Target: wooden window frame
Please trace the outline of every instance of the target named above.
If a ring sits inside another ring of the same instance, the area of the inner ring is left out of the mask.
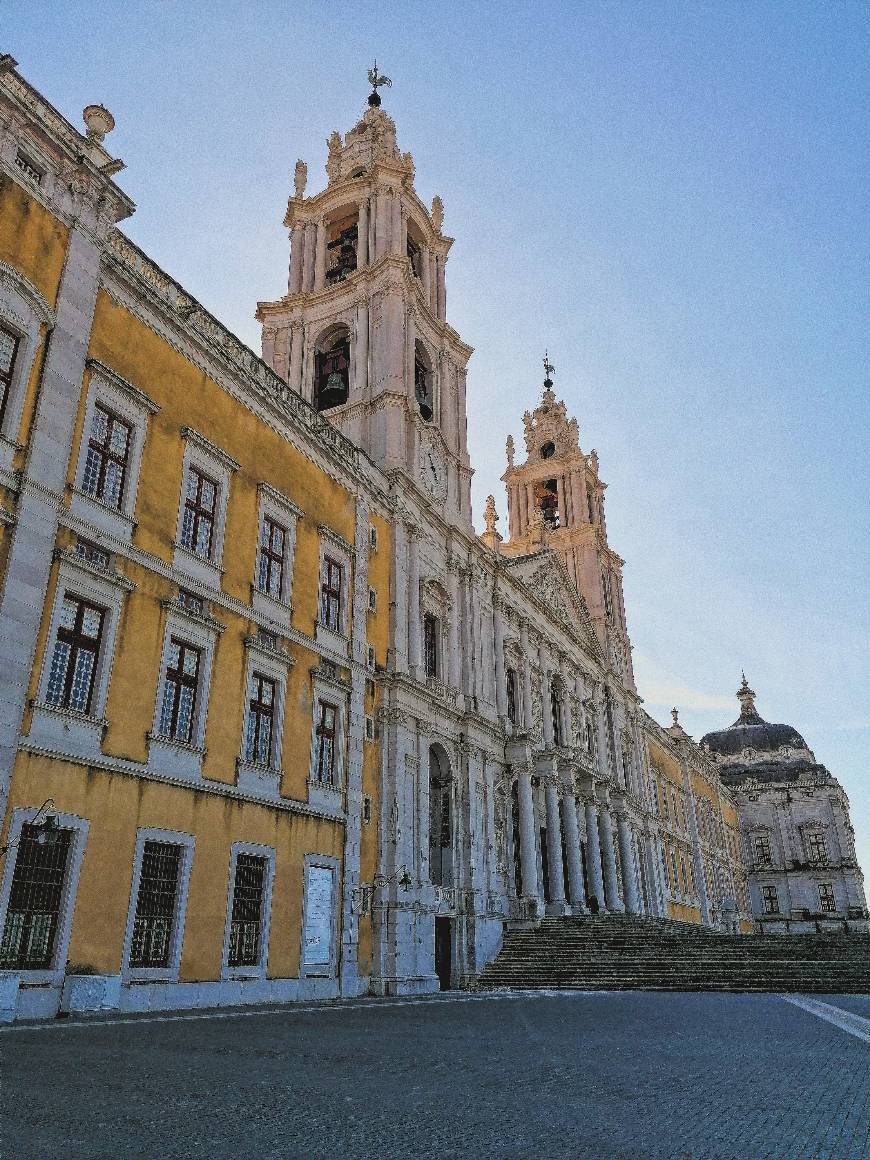
[[[125,492],[128,480],[130,455],[134,434],[133,424],[98,399],[94,404],[91,422],[92,426],[88,439],[84,471],[82,478],[82,489],[85,494],[115,511],[123,511]],[[121,476],[116,502],[106,497],[106,478],[110,464],[116,464],[120,470]],[[121,455],[112,449],[112,435],[116,425],[126,430],[125,452]],[[87,487],[89,461],[92,451],[98,459],[96,483],[93,489]],[[106,433],[101,441],[93,435],[93,422],[99,414],[106,417]]]
[[[173,645],[180,647],[178,665],[174,668],[168,657],[165,670],[163,696],[160,711],[160,725],[161,735],[167,739],[189,745],[194,742],[196,729],[196,717],[199,695],[199,681],[203,657],[203,649],[173,634],[170,638],[170,650]],[[181,692],[183,688],[191,688],[193,693],[186,737],[178,737],[177,730]],[[164,708],[170,681],[174,684],[169,731],[163,729]],[[184,659],[188,652],[196,656],[196,673],[192,676],[184,672]]]
[[[339,717],[339,707],[335,703],[319,699],[317,722],[315,729],[316,749],[315,779],[319,784],[334,787],[335,783]],[[327,726],[326,721],[328,713],[332,713],[332,726]],[[328,754],[328,768],[324,774],[327,752]]]
[[[287,528],[267,512],[262,515],[261,521],[257,586],[259,591],[277,600],[283,600],[285,587],[285,567],[289,532]],[[278,576],[277,592],[272,590],[272,582],[276,571]],[[280,551],[274,547],[276,533],[280,534]]]
[[[54,666],[54,657],[58,644],[66,644],[69,648],[61,695],[59,699],[51,700],[48,691],[51,686],[51,674],[46,689],[46,702],[54,707],[82,713],[86,716],[90,714],[105,625],[106,609],[72,592],[64,592],[61,602],[61,609],[67,600],[77,605],[73,629],[68,629],[58,622],[50,667],[50,675]],[[70,705],[70,701],[79,655],[82,651],[93,654],[93,662],[90,673],[87,695],[84,707]],[[97,613],[100,619],[96,638],[84,633],[82,627],[86,610]]]
[[[321,584],[320,615],[320,622],[322,626],[330,631],[341,634],[342,630],[342,601],[344,578],[344,565],[330,556],[325,555],[323,559],[323,578]],[[333,584],[334,572],[337,572],[337,584]],[[332,623],[332,612],[336,623]]]
[[[273,767],[277,720],[277,708],[279,693],[279,683],[275,678],[254,670],[251,676],[246,727],[245,750],[245,762]],[[265,728],[265,721],[268,721],[268,751],[264,760],[260,756],[261,731]],[[263,699],[263,688],[267,685],[271,687],[271,703]]]
[[[11,392],[22,337],[0,323],[0,331],[11,339],[13,343],[8,372],[0,369],[0,427],[1,429],[6,415],[6,410]]]
[[[188,463],[184,483],[184,500],[180,541],[182,547],[201,559],[212,560],[213,555],[215,527],[218,517],[220,498],[220,483],[194,463]],[[215,491],[211,510],[201,503],[203,483],[210,484]],[[208,539],[206,553],[199,552],[197,546],[201,524],[208,524]],[[192,475],[196,477],[196,495],[192,500],[189,495],[188,481]],[[190,534],[186,540],[185,531],[187,526],[186,513],[191,512]]]

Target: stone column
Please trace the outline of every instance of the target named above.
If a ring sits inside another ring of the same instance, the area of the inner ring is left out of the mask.
[[[418,721],[418,760],[419,764],[418,789],[418,837],[417,842],[418,854],[417,878],[420,883],[430,883],[430,838],[429,831],[431,815],[429,793],[429,734],[427,728]]]
[[[402,212],[401,200],[397,195],[393,194],[391,198],[391,203],[390,252],[395,255],[399,255],[403,253],[402,244],[402,238],[403,234],[402,225]]]
[[[532,483],[527,483],[525,488],[526,492],[526,512],[525,531],[531,523],[535,512],[534,492]]]
[[[695,798],[692,789],[688,763],[683,759],[681,765],[684,791],[688,807],[687,811],[692,849],[692,863],[695,888],[698,897],[702,924],[711,926],[711,913],[698,826]]]
[[[601,846],[605,898],[608,911],[620,913],[625,909],[619,894],[619,889],[612,829],[612,820],[606,791],[599,795],[599,808],[598,827]]]
[[[430,251],[428,246],[424,245],[421,249],[420,262],[420,275],[423,292],[424,300],[429,307],[431,298],[430,257]]]
[[[409,552],[408,585],[409,589],[408,616],[409,666],[411,674],[418,682],[424,679],[422,660],[421,633],[422,626],[420,604],[419,531],[415,528],[408,528]]]
[[[646,857],[647,875],[650,885],[650,890],[652,897],[652,905],[653,914],[660,917],[666,917],[666,909],[661,876],[661,863],[659,858],[655,836],[649,832],[644,833],[644,848]]]
[[[531,783],[531,770],[519,769],[517,773],[518,787],[520,842],[520,858],[523,896],[539,898],[534,808]]]
[[[601,910],[605,910],[605,895],[602,872],[602,862],[599,838],[597,803],[591,783],[584,793],[584,804],[586,828],[587,877],[587,886],[590,897],[595,897]]]
[[[533,722],[532,703],[531,668],[529,654],[529,644],[528,625],[526,621],[521,621],[522,682],[522,707],[523,719],[522,723],[523,729],[527,732],[531,730]]]
[[[560,673],[562,681],[563,691],[561,702],[562,741],[563,745],[572,747],[576,744],[575,729],[571,699],[571,691],[575,684],[570,679],[567,662],[563,657],[560,667]]]
[[[452,556],[447,562],[448,574],[448,591],[450,602],[450,608],[448,626],[448,682],[451,688],[457,692],[459,698],[462,698],[461,681],[462,663],[459,628],[461,615],[458,561]]]
[[[631,828],[623,808],[620,806],[617,815],[617,826],[620,857],[623,875],[623,887],[625,899],[625,909],[628,913],[637,914],[641,909],[637,889],[637,874]]]
[[[314,222],[305,223],[302,280],[302,287],[305,292],[309,292],[314,288],[316,234],[317,228]]]
[[[495,659],[496,705],[499,719],[504,724],[507,718],[507,698],[504,647],[504,624],[502,611],[497,595],[493,592],[493,630]]]
[[[596,696],[594,700],[595,712],[595,724],[598,766],[600,775],[605,779],[609,779],[612,775],[612,766],[609,742],[607,735],[604,704],[603,700]]]
[[[302,288],[302,276],[305,230],[304,225],[300,224],[294,227],[290,233],[291,249],[288,284],[288,290],[291,295],[298,294]]]
[[[559,527],[567,527],[569,522],[566,500],[565,480],[563,475],[559,475],[556,480],[557,486],[557,497],[559,516]]]
[[[572,789],[566,789],[563,794],[561,804],[566,847],[570,900],[574,914],[587,912],[586,897],[577,814],[577,806]]]
[[[446,297],[445,264],[446,258],[440,255],[437,259],[437,315],[440,320],[446,320]]]
[[[539,661],[541,668],[542,718],[544,747],[548,750],[553,750],[555,742],[552,713],[551,676],[546,652],[543,646],[539,650]]]
[[[565,890],[562,849],[559,796],[557,782],[554,776],[548,776],[545,785],[545,800],[547,823],[547,844],[550,890],[550,912],[558,914],[565,914]]]
[[[474,666],[471,605],[471,575],[468,567],[464,566],[461,573],[462,600],[463,614],[461,622],[462,635],[463,689],[468,705],[474,693]]]
[[[380,190],[377,194],[376,204],[377,208],[376,231],[376,258],[379,259],[389,252],[391,211],[391,194],[386,190]]]
[[[356,314],[355,366],[354,380],[355,394],[358,399],[367,397],[368,385],[368,303],[365,298],[361,298],[357,301]]]
[[[484,685],[482,671],[482,623],[480,597],[478,580],[475,570],[471,568],[468,581],[470,586],[472,623],[474,633],[473,637],[474,643],[472,658],[472,684],[473,694],[479,703],[483,701],[484,695]]]
[[[321,290],[325,284],[326,262],[326,224],[324,219],[320,219],[316,224],[315,268],[314,281],[314,290]]]
[[[361,268],[368,264],[369,207],[368,199],[364,198],[359,204],[358,219],[357,258],[357,268]]]
[[[572,504],[574,516],[574,522],[578,524],[584,522],[588,522],[588,513],[585,495],[585,485],[579,471],[575,470],[570,473],[570,487],[572,498]]]
[[[289,387],[298,393],[301,393],[301,386],[303,355],[303,348],[304,334],[302,322],[295,322],[291,324],[290,345]]]

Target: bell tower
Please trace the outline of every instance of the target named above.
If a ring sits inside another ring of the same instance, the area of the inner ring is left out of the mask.
[[[276,301],[258,303],[264,361],[386,472],[402,472],[449,521],[471,526],[470,469],[466,430],[466,366],[472,350],[446,322],[446,264],[453,239],[443,234],[443,204],[436,194],[428,209],[416,194],[413,157],[398,150],[395,122],[383,111],[378,89],[391,84],[375,67],[368,73],[372,89],[364,115],[344,137],[334,131],[329,138],[325,188],[307,197],[307,164],[296,162],[294,187],[285,218],[291,242],[287,295]]]
[[[543,397],[533,412],[523,414],[526,455],[524,463],[516,464],[513,438],[507,437],[507,470],[502,478],[508,493],[509,540],[500,545],[500,552],[507,556],[530,555],[548,548],[560,552],[573,583],[584,598],[597,633],[612,667],[630,689],[635,689],[623,597],[622,560],[608,545],[604,506],[605,483],[599,476],[599,462],[595,449],[585,455],[580,448],[578,422],[568,418],[564,401],[557,401],[553,389],[554,368],[545,353]]]

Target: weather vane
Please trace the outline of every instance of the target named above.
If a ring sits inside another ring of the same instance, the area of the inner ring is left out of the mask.
[[[379,74],[376,59],[372,68],[368,70],[368,78],[373,90],[368,99],[368,103],[373,107],[378,107],[381,103],[381,99],[377,91],[379,87],[391,87],[391,79],[385,75]]]
[[[552,386],[552,375],[555,371],[555,367],[550,363],[547,350],[545,354],[543,362],[545,373],[545,386]]]

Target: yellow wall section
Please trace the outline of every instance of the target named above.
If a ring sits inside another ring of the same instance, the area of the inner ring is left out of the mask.
[[[18,270],[33,283],[51,307],[55,305],[69,237],[69,230],[5,174],[0,174],[0,259],[7,262]]]
[[[276,811],[264,805],[225,799],[189,788],[174,787],[22,753],[17,760],[9,809],[32,805],[52,796],[56,810],[88,819],[90,826],[79,882],[68,960],[90,966],[99,973],[117,973],[120,968],[124,934],[130,899],[136,834],[139,827],[156,827],[196,836],[189,891],[180,976],[182,981],[219,979],[226,914],[230,855],[233,842],[242,841],[272,846],[277,852],[271,916],[268,973],[271,977],[295,977],[299,969],[304,857],[311,852],[341,859],[344,829],[341,824]]]

